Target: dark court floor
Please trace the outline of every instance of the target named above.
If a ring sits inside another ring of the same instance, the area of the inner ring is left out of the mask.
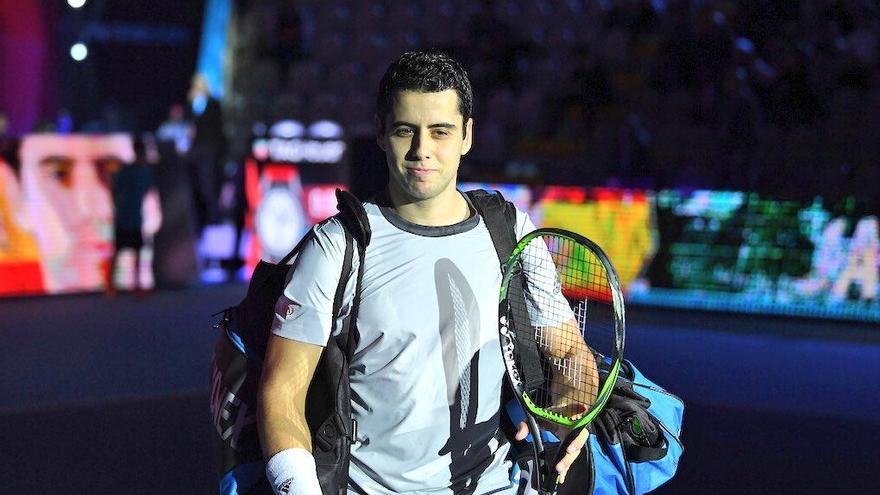
[[[207,396],[208,364],[215,335],[211,313],[236,302],[246,289],[241,284],[159,292],[140,300],[126,295],[110,301],[98,295],[0,300],[0,494],[68,493],[73,494],[207,494],[216,492]],[[876,326],[729,315],[672,312],[628,307],[627,355],[650,377],[686,399],[683,439],[686,450],[676,477],[655,494],[826,494],[873,493],[880,464],[880,330]]]

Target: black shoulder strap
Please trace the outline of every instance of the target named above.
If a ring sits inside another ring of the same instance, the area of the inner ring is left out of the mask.
[[[498,191],[491,192],[479,189],[465,192],[484,221],[490,234],[500,262],[505,263],[517,242],[515,229],[516,223],[516,210],[512,203],[506,201]]]
[[[336,317],[340,312],[344,296],[347,279],[351,271],[354,247],[354,242],[352,234],[347,229],[343,229],[345,238],[345,248],[342,269],[341,267],[340,278],[335,293],[332,312],[333,316],[331,324],[331,335],[335,334],[337,329],[337,324],[338,318]]]
[[[351,270],[352,254],[349,244],[349,235],[355,240],[358,252],[358,268],[354,294],[349,318],[350,324],[345,339],[345,343],[340,342],[340,346],[345,352],[347,358],[350,362],[359,339],[359,335],[356,325],[359,308],[361,289],[361,283],[363,276],[365,251],[371,239],[371,230],[365,209],[360,201],[353,194],[337,188],[336,193],[339,218],[346,230],[346,254],[343,269],[343,275],[337,288],[336,297],[334,301],[334,314],[338,314],[341,304],[347,277]]]
[[[359,250],[363,252],[369,244],[371,237],[371,230],[365,209],[360,201],[353,195],[349,192],[336,188],[337,207],[339,211],[339,218],[348,231],[353,235],[358,244]]]
[[[518,240],[516,234],[516,208],[512,203],[504,199],[499,191],[490,192],[485,190],[474,190],[465,192],[478,212],[482,217],[492,239],[497,255],[502,266],[506,263]],[[539,352],[533,340],[525,340],[530,347],[522,350],[522,368],[525,388],[530,390],[540,387],[544,381]],[[518,298],[525,308],[525,297],[524,290],[518,278],[512,280],[508,293],[510,298]]]
[[[338,213],[335,217],[342,223],[345,240],[345,250],[338,284],[334,296],[331,334],[336,334],[338,317],[340,313],[347,283],[352,272],[356,248],[359,262],[356,283],[349,318],[348,328],[329,341],[323,352],[311,384],[307,401],[307,417],[316,447],[313,453],[319,461],[318,476],[324,493],[336,493],[335,487],[344,486],[348,464],[348,449],[356,434],[356,426],[351,417],[348,374],[350,361],[359,340],[356,324],[360,298],[360,288],[363,272],[365,250],[371,236],[368,219],[362,204],[348,192],[336,189]]]

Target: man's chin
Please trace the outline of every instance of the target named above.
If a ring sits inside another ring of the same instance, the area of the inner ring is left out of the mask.
[[[436,185],[421,183],[407,183],[403,189],[403,195],[408,199],[412,201],[422,201],[431,199],[437,196],[442,192],[442,188],[436,186]]]

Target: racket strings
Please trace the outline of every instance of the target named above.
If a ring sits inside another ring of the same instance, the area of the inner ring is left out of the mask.
[[[591,250],[567,238],[545,236],[533,239],[522,252],[519,274],[525,294],[524,303],[511,299],[511,315],[522,322],[527,321],[516,334],[516,340],[532,339],[544,358],[544,387],[530,393],[532,402],[573,421],[595,406],[602,379],[597,365],[605,354],[613,354],[615,332],[608,278],[603,264]]]

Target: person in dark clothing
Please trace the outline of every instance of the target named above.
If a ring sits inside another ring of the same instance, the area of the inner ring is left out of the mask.
[[[132,249],[134,253],[134,290],[139,292],[145,289],[142,285],[141,268],[141,257],[145,242],[144,233],[145,229],[144,204],[150,194],[156,194],[154,176],[147,159],[145,144],[142,139],[136,138],[133,143],[135,158],[133,162],[122,167],[111,179],[111,186],[114,208],[114,250],[107,273],[106,289],[109,296],[115,295],[116,289],[113,276],[117,266],[120,252],[124,249]]]
[[[193,131],[191,146],[186,157],[195,203],[196,218],[199,229],[219,221],[218,199],[222,177],[221,163],[225,149],[225,136],[223,130],[223,116],[219,101],[212,96],[206,80],[200,73],[193,77],[188,97],[189,101],[188,117],[192,124]]]

